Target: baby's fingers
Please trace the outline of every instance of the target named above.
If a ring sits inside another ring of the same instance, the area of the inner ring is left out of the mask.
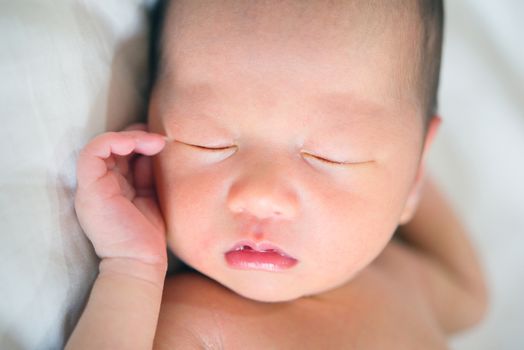
[[[131,155],[124,156],[110,157],[105,163],[109,165],[108,161],[112,158],[114,158],[115,167],[127,180],[130,184],[134,184],[133,177],[133,172],[129,170],[132,165],[129,163],[134,163],[136,155],[130,154]],[[130,131],[135,130],[148,131],[146,124],[142,123],[136,123],[126,127],[123,131]]]
[[[160,152],[165,146],[165,141],[162,135],[150,133],[143,131],[136,130],[134,131],[112,132],[105,133],[96,137],[80,152],[78,160],[77,171],[78,187],[86,187],[106,174],[108,169],[105,160],[113,154],[121,156],[126,156],[134,152],[146,155],[154,155]]]

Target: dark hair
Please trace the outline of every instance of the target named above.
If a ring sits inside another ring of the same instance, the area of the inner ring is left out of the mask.
[[[443,0],[418,0],[418,5],[422,27],[420,47],[420,74],[422,94],[425,117],[425,127],[437,112],[438,106],[438,94],[443,38],[444,16],[444,7]],[[150,17],[151,21],[149,59],[150,76],[149,83],[149,92],[151,92],[161,65],[162,53],[161,40],[162,42],[162,30],[167,8],[171,0],[157,0],[152,9]]]
[[[419,0],[419,7],[422,24],[422,39],[420,44],[421,52],[421,70],[420,75],[422,80],[423,98],[423,104],[425,108],[426,127],[433,115],[437,114],[438,106],[438,93],[443,41],[444,15],[444,7],[443,0]]]
[[[149,12],[150,29],[149,34],[149,45],[148,60],[149,70],[148,93],[151,95],[159,71],[158,71],[161,64],[162,55],[161,48],[163,26],[169,2],[169,0],[157,0],[152,6]]]

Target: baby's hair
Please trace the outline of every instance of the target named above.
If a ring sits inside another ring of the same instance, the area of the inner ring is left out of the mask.
[[[444,9],[443,0],[416,0],[420,17],[422,27],[419,56],[419,64],[414,65],[420,68],[419,77],[423,110],[426,129],[433,116],[437,113],[438,105],[438,94],[443,38],[444,16]],[[170,0],[158,0],[153,8],[151,12],[150,51],[149,50],[150,73],[149,89],[150,94],[158,76],[161,72],[163,63],[162,50],[162,33],[163,25],[167,10]],[[400,0],[398,4],[405,4],[404,0]]]
[[[444,6],[442,0],[418,0],[423,30],[422,34],[421,51],[421,69],[422,87],[424,95],[423,105],[426,106],[425,111],[426,127],[430,120],[438,112],[438,96],[440,72],[442,52],[444,20]]]
[[[167,8],[170,2],[169,0],[157,0],[150,12],[150,24],[149,40],[150,38],[149,53],[149,94],[151,94],[155,83],[159,74],[160,74],[162,62],[162,31],[164,24],[165,17],[167,13]]]

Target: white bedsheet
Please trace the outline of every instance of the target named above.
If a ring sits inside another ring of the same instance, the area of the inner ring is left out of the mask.
[[[136,118],[141,102],[140,84],[143,80],[145,44],[144,1],[94,0],[20,0],[0,2],[0,181],[0,349],[58,349],[76,320],[90,284],[96,273],[96,259],[89,243],[82,234],[75,218],[72,203],[74,184],[74,162],[77,150],[97,132],[119,129]],[[492,1],[450,0],[447,4],[447,24],[440,99],[444,123],[430,155],[430,171],[442,186],[469,228],[485,267],[491,291],[491,307],[485,321],[476,328],[452,339],[452,347],[459,350],[524,349],[524,261],[524,137],[524,2],[519,0]]]
[[[145,10],[140,0],[18,0],[0,2],[0,195],[0,350],[33,349],[59,349],[75,324],[97,270],[97,260],[90,243],[82,233],[75,216],[73,202],[75,183],[75,160],[79,150],[94,135],[109,130],[117,130],[137,119],[144,103],[143,92],[147,46]]]
[[[471,231],[473,239],[483,260],[491,292],[491,306],[486,318],[478,327],[454,338],[453,348],[462,350],[497,349],[524,349],[524,253],[524,143],[524,2],[518,0],[494,1],[450,1],[447,4],[447,25],[441,89],[441,112],[444,119],[441,132],[431,153],[430,168],[444,188]]]

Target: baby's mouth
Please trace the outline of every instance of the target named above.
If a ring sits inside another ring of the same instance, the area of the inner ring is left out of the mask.
[[[297,264],[298,260],[292,257],[276,246],[270,243],[259,243],[259,244],[249,241],[241,241],[234,245],[233,248],[225,253],[225,259],[229,266],[233,268],[247,270],[245,269],[262,270],[276,272],[291,268]]]

